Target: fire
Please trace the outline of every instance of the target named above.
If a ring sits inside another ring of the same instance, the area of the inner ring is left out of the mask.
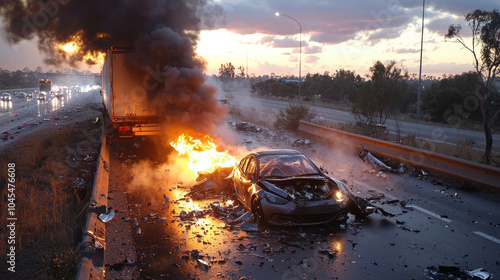
[[[82,48],[80,47],[83,43],[82,38],[82,33],[78,33],[71,36],[69,41],[62,43],[58,44],[58,48],[66,55],[70,56],[79,55],[83,56],[83,60],[91,64],[103,64],[105,57],[105,52],[97,51],[88,51],[87,53],[83,53]],[[97,33],[95,40],[103,39],[109,37],[109,34],[103,33]]]
[[[180,155],[186,155],[189,159],[188,167],[197,174],[204,172],[209,173],[213,172],[220,167],[231,167],[236,164],[237,160],[226,151],[222,152],[217,151],[217,147],[212,138],[206,135],[203,140],[197,139],[183,134],[178,138],[177,142],[171,142],[170,145],[176,149]]]
[[[84,56],[84,60],[92,62],[94,64],[98,64],[102,65],[104,63],[105,57],[106,54],[103,52],[98,52],[98,53],[94,55],[89,53]]]
[[[75,42],[70,42],[66,44],[60,44],[59,47],[60,49],[69,54],[71,54],[75,53],[78,49],[78,48]]]

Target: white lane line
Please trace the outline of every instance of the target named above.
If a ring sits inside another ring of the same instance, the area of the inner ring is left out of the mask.
[[[421,207],[414,205],[410,205],[412,208],[418,210],[431,216],[441,220],[448,223],[452,222],[453,221],[447,218],[442,217],[439,215],[435,213]]]
[[[423,208],[415,205],[407,205],[414,209],[422,212],[436,218],[448,223],[453,222],[450,219],[442,217],[442,216]],[[353,183],[360,185],[368,189],[370,189],[370,187],[367,185],[361,182],[354,180],[353,179]],[[386,197],[392,200],[399,200],[398,198],[388,194],[384,193],[384,194]],[[379,191],[377,192],[383,193],[379,190],[375,188],[371,188],[372,189]]]
[[[498,244],[500,244],[500,239],[498,239],[494,237],[479,231],[475,231],[472,233],[474,233],[489,240],[494,242]]]

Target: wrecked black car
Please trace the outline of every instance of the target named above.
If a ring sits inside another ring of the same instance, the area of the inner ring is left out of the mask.
[[[231,194],[249,210],[253,212],[259,224],[267,224],[284,226],[301,225],[315,225],[332,222],[341,223],[348,219],[348,212],[355,212],[356,215],[361,213],[357,202],[348,189],[343,183],[324,174],[310,159],[300,152],[295,150],[270,150],[266,151],[255,152],[244,157],[234,169],[229,177]]]

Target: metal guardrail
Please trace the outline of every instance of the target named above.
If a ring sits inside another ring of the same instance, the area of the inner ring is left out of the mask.
[[[490,166],[433,152],[380,140],[347,132],[341,131],[307,122],[301,121],[299,126],[299,130],[326,139],[359,148],[363,145],[367,149],[377,154],[399,160],[420,167],[429,169],[486,186],[500,189],[500,169]]]
[[[79,265],[76,278],[77,280],[100,279],[104,279],[104,251],[106,246],[105,239],[105,224],[98,219],[98,212],[106,211],[107,207],[109,180],[109,148],[107,145],[106,133],[103,133],[101,147],[95,175],[87,220],[83,235],[83,239],[78,248],[82,254],[82,260]]]

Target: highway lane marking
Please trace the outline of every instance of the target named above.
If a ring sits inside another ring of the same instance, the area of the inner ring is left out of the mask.
[[[431,216],[441,220],[448,223],[452,222],[453,221],[447,218],[442,217],[442,216],[437,214],[433,212],[418,206],[414,205],[410,205],[411,208],[418,210]]]
[[[500,244],[500,239],[498,239],[494,237],[479,231],[474,231],[472,232],[482,237],[494,242],[498,244]]]
[[[443,217],[433,212],[418,206],[411,204],[407,206],[410,207],[414,209],[422,212],[436,218],[448,223],[452,222],[452,220]],[[367,185],[361,182],[354,180],[353,179],[353,183],[360,185],[368,189],[372,189],[376,190],[381,193],[382,193],[388,198],[391,200],[399,200],[397,197],[387,194],[375,188],[371,188]]]

